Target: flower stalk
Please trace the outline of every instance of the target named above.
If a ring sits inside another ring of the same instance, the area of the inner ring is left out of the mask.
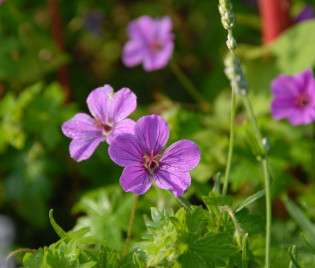
[[[138,195],[134,194],[134,198],[133,205],[130,218],[128,229],[126,241],[125,246],[123,253],[123,256],[125,256],[128,252],[130,241],[131,236],[132,232],[133,224],[135,216],[136,208],[138,199]]]
[[[270,268],[270,238],[271,216],[271,207],[270,184],[270,180],[269,176],[267,158],[268,144],[267,139],[262,137],[258,124],[247,95],[248,89],[247,82],[243,74],[239,58],[236,56],[234,51],[237,45],[235,38],[234,40],[232,29],[235,22],[235,18],[230,0],[219,0],[219,10],[223,27],[228,31],[227,46],[230,52],[225,62],[226,67],[225,72],[230,81],[233,92],[241,95],[248,115],[254,127],[255,135],[259,145],[260,151],[259,157],[261,160],[266,192],[266,237],[265,260],[265,267]],[[224,182],[224,189],[227,188],[229,174],[225,174],[227,178]],[[227,158],[230,162],[231,159]],[[234,133],[230,134],[234,136]],[[229,161],[227,165],[230,165]],[[223,194],[225,193],[223,189]],[[227,170],[229,172],[228,167]]]
[[[196,102],[200,104],[203,111],[208,112],[212,109],[209,103],[205,100],[201,94],[193,84],[189,78],[185,75],[176,63],[173,60],[169,62],[169,65],[171,70],[175,76],[185,89]]]

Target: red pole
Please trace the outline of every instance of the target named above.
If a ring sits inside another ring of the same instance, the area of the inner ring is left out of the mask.
[[[269,43],[275,39],[279,34],[291,25],[290,10],[290,0],[258,0],[259,11],[262,21],[262,28],[263,42],[264,44]]]

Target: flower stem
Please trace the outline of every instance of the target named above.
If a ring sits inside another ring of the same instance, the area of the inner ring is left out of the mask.
[[[190,202],[181,196],[175,199],[184,207],[188,210],[192,210]]]
[[[235,89],[232,88],[232,92],[231,109],[231,114],[230,133],[229,148],[227,162],[225,174],[224,182],[223,186],[222,195],[225,196],[227,192],[229,176],[230,172],[232,157],[233,153],[235,130],[234,131],[235,125],[235,94]]]
[[[185,75],[179,67],[174,61],[170,61],[169,65],[173,73],[186,90],[196,102],[200,104],[202,109],[206,112],[209,112],[211,108],[210,104],[206,101],[197,89],[193,84],[189,78]]]
[[[228,34],[226,43],[230,53],[229,57],[226,59],[225,64],[226,65],[225,72],[231,83],[232,88],[235,89],[235,93],[239,94],[243,96],[244,105],[247,111],[249,117],[254,127],[255,133],[255,137],[257,138],[259,146],[259,158],[261,159],[265,183],[266,197],[266,238],[265,261],[265,267],[268,268],[270,267],[270,238],[271,212],[270,182],[268,170],[267,157],[267,153],[268,149],[267,140],[263,139],[254,114],[249,100],[247,95],[248,89],[248,85],[244,75],[243,74],[242,69],[239,58],[235,55],[234,51],[237,46],[236,40],[233,36],[232,28],[234,27],[235,23],[235,17],[232,5],[231,0],[219,0],[219,11],[221,15],[221,20],[223,27],[227,30]]]
[[[136,209],[138,199],[138,195],[134,194],[134,200],[132,209],[129,223],[127,235],[126,242],[123,254],[124,257],[127,253],[129,248],[130,241],[132,230],[134,220]]]
[[[6,257],[5,261],[6,265],[7,263],[11,257],[15,256],[16,254],[23,253],[31,253],[35,254],[37,251],[37,250],[25,248],[21,248],[23,249],[18,249],[14,251],[13,251]]]
[[[267,164],[267,160],[265,157],[262,161],[264,177],[265,182],[266,198],[266,234],[265,261],[265,267],[268,268],[270,267],[270,238],[271,220],[272,214],[271,205],[270,186],[270,182]]]

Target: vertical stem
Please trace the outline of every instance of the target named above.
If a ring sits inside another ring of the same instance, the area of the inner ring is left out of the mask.
[[[267,160],[265,157],[262,161],[264,177],[265,182],[266,198],[266,234],[265,261],[265,267],[268,268],[270,267],[270,239],[271,219],[272,215],[271,204],[270,185],[269,172],[268,174]]]
[[[224,182],[223,186],[222,195],[225,196],[227,192],[228,184],[229,177],[231,164],[234,144],[234,139],[235,129],[234,131],[235,123],[235,91],[232,87],[232,91],[231,110],[231,114],[230,133],[229,148],[227,162],[225,174]]]
[[[202,109],[206,112],[210,110],[210,104],[206,101],[205,101],[203,97],[197,89],[190,80],[182,71],[174,61],[170,61],[169,65],[173,73],[185,89],[196,102],[200,104]]]
[[[127,235],[126,242],[123,254],[124,257],[127,253],[129,248],[130,241],[132,230],[134,220],[136,209],[138,199],[138,195],[134,194],[134,200],[132,209],[129,223]]]

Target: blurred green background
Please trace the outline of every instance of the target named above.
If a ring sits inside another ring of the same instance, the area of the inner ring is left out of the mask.
[[[69,157],[68,147],[70,140],[61,133],[61,124],[79,111],[88,112],[85,100],[92,89],[109,83],[117,90],[128,86],[138,97],[138,109],[130,117],[135,120],[146,114],[161,114],[169,123],[171,131],[169,144],[183,138],[194,140],[202,150],[202,159],[198,167],[192,171],[192,184],[185,196],[195,205],[201,204],[200,198],[212,189],[214,175],[218,172],[224,173],[228,146],[230,114],[230,94],[229,83],[224,74],[223,60],[226,53],[226,33],[221,25],[217,1],[200,0],[120,1],[58,1],[64,52],[58,45],[51,17],[53,0],[45,1],[6,0],[0,7],[0,213],[10,218],[16,230],[13,248],[24,247],[35,248],[55,242],[57,238],[49,223],[48,214],[50,208],[54,209],[56,221],[66,230],[92,225],[91,233],[99,234],[114,248],[122,251],[132,202],[132,193],[123,193],[118,182],[122,169],[109,159],[106,144],[102,143],[90,159],[77,163]],[[314,181],[315,177],[313,148],[314,130],[312,125],[295,127],[284,121],[275,121],[271,118],[269,107],[272,98],[269,85],[271,80],[281,73],[292,74],[314,66],[315,19],[293,25],[270,46],[262,46],[258,10],[255,1],[246,0],[233,2],[237,21],[234,33],[239,45],[237,53],[241,59],[249,83],[250,97],[264,135],[268,136],[270,145],[270,170],[273,180],[272,186],[273,206],[273,246],[285,244],[289,239],[298,241],[299,230],[296,222],[289,217],[281,199],[287,195],[301,206],[308,217],[314,221],[315,215]],[[173,31],[176,37],[173,61],[177,63],[212,107],[210,112],[204,113],[179,82],[169,67],[146,74],[142,67],[128,68],[121,63],[121,51],[127,39],[126,28],[128,22],[144,14],[155,17],[169,15],[173,22]],[[232,165],[230,192],[238,203],[264,187],[261,168],[256,158],[257,152],[252,127],[247,121],[242,105],[238,102],[235,152]],[[158,192],[153,188],[140,198],[135,227],[135,236],[139,238],[144,226],[142,215],[150,213],[150,206],[165,207],[179,207],[168,192]],[[292,17],[297,15],[309,1],[292,1]],[[264,217],[264,200],[260,199],[250,210]]]

